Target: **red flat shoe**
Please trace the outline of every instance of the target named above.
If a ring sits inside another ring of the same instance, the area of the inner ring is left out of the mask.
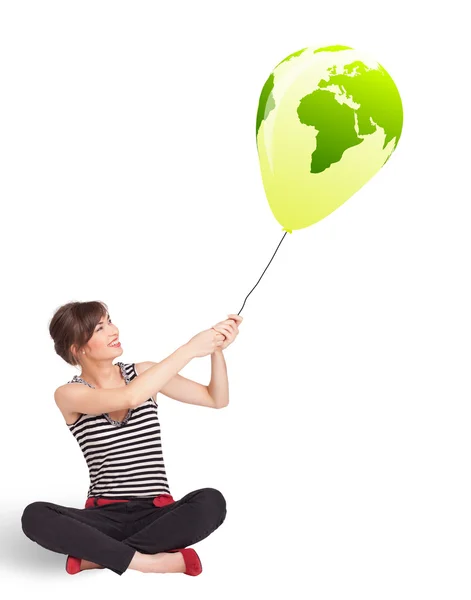
[[[175,552],[181,552],[183,556],[185,563],[186,571],[183,573],[191,576],[195,576],[199,575],[202,571],[202,565],[198,555],[193,548],[185,548],[181,549],[168,550],[168,552],[174,553]]]
[[[77,573],[80,572],[81,568],[81,559],[69,555],[67,558],[66,563],[66,572],[72,575]]]

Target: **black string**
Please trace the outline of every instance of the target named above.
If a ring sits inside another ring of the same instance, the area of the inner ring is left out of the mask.
[[[246,297],[240,311],[237,313],[239,316],[243,308],[248,297],[259,283],[265,272],[272,261],[277,251],[283,240],[288,232],[289,231],[285,231],[285,233],[282,238],[277,247],[274,254],[257,282],[255,285]]]

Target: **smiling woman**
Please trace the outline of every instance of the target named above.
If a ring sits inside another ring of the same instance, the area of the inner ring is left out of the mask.
[[[93,301],[89,302],[71,302],[59,308],[55,313],[49,325],[49,332],[54,341],[55,352],[68,363],[74,366],[82,365],[77,357],[78,352],[85,354],[85,346],[92,340],[92,345],[96,346],[99,338],[103,344],[103,333],[98,338],[96,334],[103,330],[106,316],[110,321],[107,305],[102,302]],[[116,328],[113,328],[113,338],[117,336]],[[111,335],[107,343],[112,341]]]
[[[120,575],[128,568],[146,572],[183,572],[189,575],[197,575],[203,570],[196,551],[186,547],[203,539],[222,524],[226,515],[225,497],[216,488],[203,488],[191,492],[176,501],[172,497],[164,463],[157,399],[158,391],[184,402],[214,407],[222,406],[226,396],[223,379],[217,377],[218,405],[210,395],[208,387],[179,376],[178,372],[193,358],[213,354],[227,337],[212,328],[198,334],[161,362],[112,362],[123,353],[119,338],[119,330],[112,320],[106,304],[95,302],[71,302],[59,308],[51,319],[49,329],[56,353],[70,365],[81,367],[81,373],[56,389],[54,397],[68,427],[81,448],[89,470],[90,481],[85,508],[66,507],[50,502],[34,502],[25,507],[21,520],[24,533],[31,539],[47,549],[69,555],[66,562],[66,571],[72,574],[84,569],[106,567]],[[220,354],[217,368],[221,370],[223,358]],[[100,507],[112,503],[107,512]]]

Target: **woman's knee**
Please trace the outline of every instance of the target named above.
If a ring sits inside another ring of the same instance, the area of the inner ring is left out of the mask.
[[[222,493],[218,490],[214,488],[204,488],[202,491],[205,501],[206,505],[212,514],[217,514],[220,522],[224,521],[227,511],[226,500]]]
[[[49,506],[49,503],[44,501],[36,501],[26,506],[21,517],[21,521],[23,532],[30,538],[33,536],[36,529],[43,519]]]

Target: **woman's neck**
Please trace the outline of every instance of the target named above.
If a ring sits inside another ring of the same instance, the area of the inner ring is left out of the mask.
[[[96,388],[106,389],[110,389],[118,386],[122,380],[122,376],[120,366],[118,365],[111,364],[107,362],[106,364],[97,363],[85,369],[82,366],[82,372],[79,377]]]

